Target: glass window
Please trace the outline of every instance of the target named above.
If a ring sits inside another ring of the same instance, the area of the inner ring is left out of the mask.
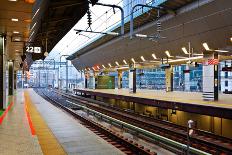
[[[225,86],[228,86],[228,81],[225,81]]]

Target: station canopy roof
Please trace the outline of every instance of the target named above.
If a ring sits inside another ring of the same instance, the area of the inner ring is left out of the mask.
[[[29,67],[33,61],[40,59],[44,59],[45,58],[44,54],[47,50],[48,54],[53,48],[64,36],[86,13],[88,8],[89,2],[88,0],[37,0],[35,4],[33,9],[33,13],[32,22],[30,26],[31,29],[27,45],[34,46],[38,46],[42,47],[42,54],[31,54],[31,56],[27,56],[26,60]],[[91,0],[92,4],[94,4],[99,0]]]
[[[154,53],[158,59],[163,58],[167,58],[165,51],[168,51],[173,57],[169,59],[175,59],[179,57],[189,57],[182,52],[182,47],[189,48],[189,43],[195,54],[201,54],[205,50],[201,43],[207,42],[211,49],[218,49],[223,51],[229,51],[226,56],[230,57],[232,50],[231,45],[232,29],[231,24],[232,13],[231,11],[232,1],[222,0],[205,1],[203,0],[199,1],[193,0],[168,0],[163,3],[160,6],[168,9],[169,11],[162,11],[160,20],[162,21],[162,30],[161,34],[166,38],[155,41],[152,41],[146,38],[136,38],[130,39],[128,34],[129,30],[129,21],[125,25],[125,32],[128,33],[123,36],[119,36],[105,35],[77,51],[67,59],[71,60],[76,68],[82,70],[86,68],[90,68],[103,65],[107,66],[109,62],[114,66],[116,66],[115,62],[117,61],[120,65],[123,64],[123,60],[130,61],[132,57],[137,62],[141,62],[140,56],[142,56],[147,60],[154,60],[151,55]],[[156,34],[156,21],[157,11],[153,9],[146,13],[134,19],[134,33],[149,35]],[[119,27],[111,31],[117,32],[121,29]],[[175,12],[176,14],[171,13],[170,10]]]

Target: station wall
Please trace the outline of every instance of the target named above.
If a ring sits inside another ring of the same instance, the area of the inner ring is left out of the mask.
[[[104,98],[100,97],[96,97],[97,100],[102,101],[111,105],[113,105],[122,109],[125,109],[133,111],[140,114],[149,116],[160,119],[169,121],[179,125],[186,126],[188,120],[193,120],[196,122],[197,128],[203,130],[211,132],[216,134],[219,135],[227,137],[232,138],[232,120],[221,118],[204,115],[197,114],[181,111],[169,109],[165,109],[151,106],[144,105],[142,104],[113,99]]]

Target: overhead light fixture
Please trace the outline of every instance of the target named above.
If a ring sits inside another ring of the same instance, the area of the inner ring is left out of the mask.
[[[16,21],[20,21],[16,18],[12,18],[11,21],[18,22]]]
[[[170,53],[168,52],[170,51],[165,51],[165,54],[169,57],[171,57]]]
[[[231,43],[232,41],[232,36],[230,39]]]
[[[230,51],[222,50],[215,50],[213,51],[225,53],[229,52]]]
[[[105,70],[106,67],[103,65],[102,66]]]
[[[169,60],[169,62],[179,62],[184,61],[195,60],[202,59],[204,57],[202,56],[198,56],[196,57],[192,57],[180,59],[173,60]]]
[[[16,2],[18,0],[7,0],[11,2]]]
[[[16,41],[20,41],[20,39],[18,38],[13,39]]]
[[[179,56],[174,56],[177,58],[187,58],[189,57]]]
[[[205,49],[205,50],[209,51],[210,49],[207,43],[204,43],[202,44]]]
[[[33,14],[32,21],[34,19],[38,12],[39,12],[40,8],[38,8],[34,15]]]
[[[184,47],[182,47],[182,52],[183,50],[184,54],[189,54],[186,48]]]
[[[199,56],[203,56],[203,53],[194,53],[193,55]]]
[[[44,56],[47,57],[49,55],[47,51],[45,53],[44,51]]]
[[[127,64],[126,60],[123,60],[124,64],[127,65]]]
[[[32,27],[31,30],[33,30],[37,23],[38,22],[35,22]]]
[[[108,62],[109,67],[111,67],[113,66],[109,63]]]
[[[145,58],[142,56],[140,57],[143,62],[145,61]]]
[[[131,60],[135,65],[135,62],[134,58],[131,58]]]
[[[118,62],[116,60],[115,64],[118,66],[120,66]]]
[[[152,56],[154,59],[158,59],[157,58],[155,54],[152,54]]]
[[[14,34],[19,34],[19,32],[17,31],[13,31]]]

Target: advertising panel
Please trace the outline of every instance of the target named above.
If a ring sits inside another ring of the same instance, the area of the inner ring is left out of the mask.
[[[98,76],[97,79],[97,89],[115,89],[115,76]]]

